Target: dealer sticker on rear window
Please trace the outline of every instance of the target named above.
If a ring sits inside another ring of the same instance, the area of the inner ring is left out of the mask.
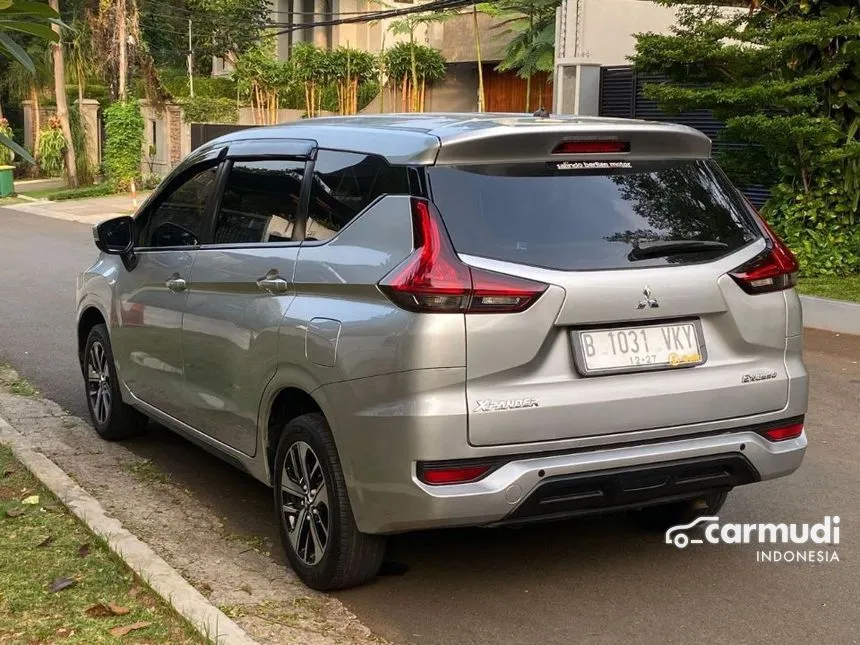
[[[565,171],[604,169],[628,169],[632,168],[632,163],[628,161],[565,161],[551,164],[558,170]]]

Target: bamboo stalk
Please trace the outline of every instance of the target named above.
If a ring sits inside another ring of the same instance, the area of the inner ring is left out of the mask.
[[[425,112],[426,86],[426,77],[422,77],[421,82],[421,88],[419,96],[420,108],[420,112]]]
[[[352,96],[352,114],[358,114],[358,79],[357,77],[353,79]]]
[[[485,112],[484,78],[483,80],[483,65],[481,49],[480,34],[478,20],[478,12],[477,5],[473,5],[473,22],[475,39],[478,75],[478,113]]]

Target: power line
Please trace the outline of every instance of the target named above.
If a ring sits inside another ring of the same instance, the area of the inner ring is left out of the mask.
[[[426,4],[402,9],[395,9],[364,13],[354,17],[293,24],[283,23],[272,23],[272,26],[283,27],[283,29],[274,33],[274,36],[301,30],[319,27],[370,22],[430,11],[441,11],[473,6],[481,3],[477,0],[437,0]]]

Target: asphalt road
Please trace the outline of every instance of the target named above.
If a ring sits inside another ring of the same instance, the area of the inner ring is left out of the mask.
[[[411,534],[391,539],[387,575],[364,587],[339,593],[338,597],[378,634],[399,645],[423,644],[491,645],[602,643],[857,643],[860,639],[860,450],[860,338],[808,332],[806,357],[812,378],[812,398],[807,427],[811,442],[803,467],[790,478],[735,489],[721,515],[725,522],[815,522],[830,514],[841,516],[841,543],[835,547],[840,561],[814,564],[757,563],[754,546],[691,546],[681,551],[634,527],[625,517],[610,517],[509,530],[464,530]],[[86,411],[75,355],[73,276],[95,257],[88,226],[0,210],[0,359],[14,365],[48,397],[83,417]],[[274,539],[267,489],[163,429],[155,428],[145,437],[128,443],[129,450],[149,459],[238,529]]]

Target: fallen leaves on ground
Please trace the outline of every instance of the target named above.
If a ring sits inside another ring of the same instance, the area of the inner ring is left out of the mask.
[[[38,495],[31,495],[22,500],[21,503],[25,505],[29,505],[34,506],[39,504],[40,500]]]
[[[20,517],[26,513],[26,508],[13,508],[6,511],[6,516],[12,518]]]
[[[130,609],[113,603],[108,603],[108,607],[113,614],[118,616],[125,615],[130,613]]]
[[[112,616],[113,615],[109,608],[105,604],[101,603],[96,603],[85,610],[86,615],[91,618],[96,618]]]
[[[51,544],[52,544],[54,540],[54,536],[50,535],[49,534],[42,542],[37,545],[37,548],[43,548],[47,547]]]
[[[151,622],[147,621],[139,621],[130,625],[117,627],[110,630],[111,635],[117,637],[121,637],[126,635],[132,631],[143,629],[151,625]]]
[[[86,557],[89,555],[90,551],[90,546],[87,542],[86,544],[81,545],[78,550],[78,556],[82,558]]]
[[[65,577],[54,580],[49,586],[50,593],[55,593],[74,586],[78,583],[76,580],[72,578]]]
[[[130,613],[130,609],[110,602],[108,603],[96,603],[85,610],[86,616],[93,618],[116,616],[121,616]]]

